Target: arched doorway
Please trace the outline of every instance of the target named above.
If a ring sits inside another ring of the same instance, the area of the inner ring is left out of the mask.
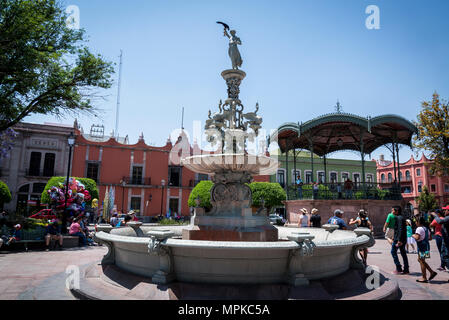
[[[35,183],[30,183],[23,185],[18,189],[17,196],[17,201],[16,212],[25,216],[31,215],[35,212],[39,211],[41,207],[41,195],[45,188],[46,184],[38,182],[33,182]]]

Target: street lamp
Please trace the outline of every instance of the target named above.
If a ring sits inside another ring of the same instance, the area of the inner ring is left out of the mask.
[[[120,181],[122,188],[122,213],[124,213],[124,192],[126,184],[126,182],[124,178]]]
[[[62,233],[67,233],[67,201],[68,195],[69,179],[71,163],[72,151],[72,149],[75,143],[75,137],[73,133],[74,132],[71,132],[68,138],[69,154],[68,160],[67,175],[65,193],[65,199],[64,210],[62,220]]]
[[[162,188],[161,197],[161,217],[163,217],[163,203],[164,189],[166,181],[163,178],[161,181]]]

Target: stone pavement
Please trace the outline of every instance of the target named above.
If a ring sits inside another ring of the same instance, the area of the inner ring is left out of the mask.
[[[37,251],[9,253],[4,251],[0,252],[0,300],[35,300],[46,299],[57,300],[74,299],[65,287],[67,275],[65,271],[68,266],[73,265],[84,267],[96,261],[100,261],[107,251],[107,247],[98,246],[92,247],[67,249],[62,251]],[[434,300],[449,299],[449,272],[439,272],[436,278],[429,284],[416,283],[416,279],[420,278],[420,270],[416,254],[408,254],[412,274],[405,276],[392,276],[398,280],[402,293],[401,299]],[[393,271],[394,267],[389,246],[386,240],[376,240],[376,245],[370,249],[368,260],[369,264],[377,266],[384,271]],[[438,253],[434,242],[432,242],[430,265],[435,269],[439,266]]]

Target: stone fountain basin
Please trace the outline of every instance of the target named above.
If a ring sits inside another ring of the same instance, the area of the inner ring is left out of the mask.
[[[194,172],[205,174],[213,174],[217,172],[227,171],[242,172],[246,172],[252,175],[271,175],[277,172],[279,165],[277,160],[273,158],[261,155],[241,154],[212,154],[208,155],[201,155],[188,157],[181,160],[182,165]]]
[[[291,281],[292,275],[298,275],[308,280],[324,279],[344,273],[352,266],[358,246],[365,245],[370,241],[370,237],[363,235],[357,236],[356,232],[338,230],[331,233],[323,229],[304,228],[296,229],[279,227],[279,242],[239,242],[184,240],[179,238],[185,226],[177,227],[143,227],[144,234],[149,230],[170,230],[176,235],[172,238],[166,239],[162,246],[169,249],[170,264],[174,279],[184,282],[234,284],[262,284],[285,283]],[[109,250],[102,263],[113,264],[126,271],[142,276],[151,278],[163,267],[160,256],[149,253],[148,246],[151,240],[145,237],[137,237],[131,228],[114,229],[111,233],[100,232],[96,234],[96,240],[107,245]],[[297,242],[286,239],[296,232],[304,232],[316,237],[312,240],[316,246],[312,256],[302,256],[298,250],[302,246]]]

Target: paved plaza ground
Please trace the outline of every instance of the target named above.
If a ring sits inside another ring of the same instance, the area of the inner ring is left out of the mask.
[[[65,271],[68,266],[73,265],[83,266],[100,260],[107,252],[107,248],[102,246],[78,248],[47,252],[38,250],[27,252],[0,252],[0,300],[57,300],[74,299],[65,287],[67,275]],[[420,278],[420,269],[415,254],[408,254],[411,274],[407,276],[391,276],[397,278],[402,294],[401,299],[436,300],[449,299],[449,272],[439,272],[435,279],[429,284],[416,283],[416,279]],[[377,266],[387,272],[394,270],[394,266],[390,253],[390,248],[386,240],[377,240],[375,246],[370,249],[369,264]],[[439,266],[438,252],[433,240],[430,263],[431,267],[435,268]]]

